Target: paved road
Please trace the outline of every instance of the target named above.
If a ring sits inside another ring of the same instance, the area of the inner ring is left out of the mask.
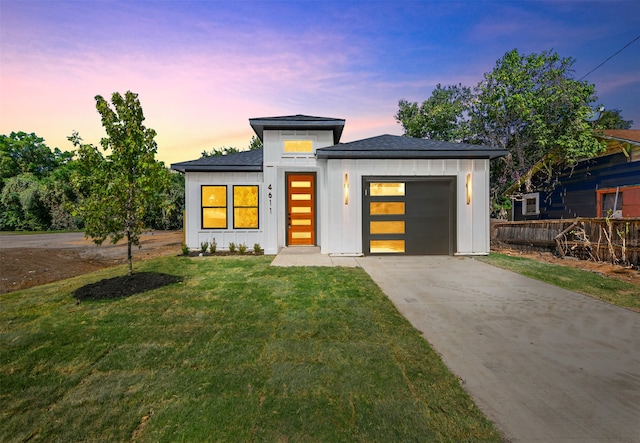
[[[640,314],[502,270],[470,258],[469,257],[367,257],[356,259],[395,304],[441,355],[451,370],[464,380],[465,386],[483,412],[497,425],[511,442],[640,442]]]

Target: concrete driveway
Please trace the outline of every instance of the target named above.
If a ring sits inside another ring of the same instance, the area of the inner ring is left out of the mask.
[[[502,270],[470,258],[429,256],[425,257],[365,257],[356,259],[395,304],[399,310],[424,336],[442,356],[449,368],[460,377],[479,407],[503,432],[511,442],[640,442],[640,314]]]

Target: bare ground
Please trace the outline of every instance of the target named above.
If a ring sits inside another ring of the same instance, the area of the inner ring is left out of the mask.
[[[85,239],[83,233],[54,233],[50,234],[20,235],[16,234],[0,234],[0,293],[4,293],[36,286],[72,277],[104,268],[126,263],[127,248],[124,240],[115,245],[108,243],[98,246],[89,239]],[[183,241],[183,231],[150,231],[141,236],[140,248],[136,247],[132,250],[134,265],[138,261],[165,255],[181,253],[181,245]]]
[[[624,281],[636,285],[640,289],[640,270],[631,266],[625,266],[604,262],[600,262],[588,260],[580,260],[570,257],[563,258],[556,256],[549,252],[523,251],[501,246],[492,246],[492,252],[500,253],[512,256],[523,257],[543,262],[580,269],[600,274],[607,277]]]

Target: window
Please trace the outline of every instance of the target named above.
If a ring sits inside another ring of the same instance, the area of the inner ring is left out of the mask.
[[[259,193],[259,189],[257,185],[252,185],[248,186],[233,186],[233,199],[234,221],[234,229],[258,229],[259,225],[259,213],[258,209]]]
[[[539,210],[539,193],[534,193],[528,194],[523,195],[522,208],[522,215],[538,215],[540,211]]]
[[[284,140],[284,152],[289,153],[313,153],[313,144],[312,140]]]
[[[201,187],[202,222],[202,229],[227,229],[227,185],[211,186],[206,185]]]
[[[377,182],[375,183],[370,183],[370,196],[405,196],[405,183],[401,182]]]
[[[621,191],[617,192],[613,192],[603,193],[602,198],[602,215],[606,217],[615,214],[616,210],[621,210],[623,205],[623,192]]]

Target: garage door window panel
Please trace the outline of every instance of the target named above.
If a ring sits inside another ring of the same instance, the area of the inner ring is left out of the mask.
[[[405,215],[405,202],[370,202],[369,207],[370,215]]]

